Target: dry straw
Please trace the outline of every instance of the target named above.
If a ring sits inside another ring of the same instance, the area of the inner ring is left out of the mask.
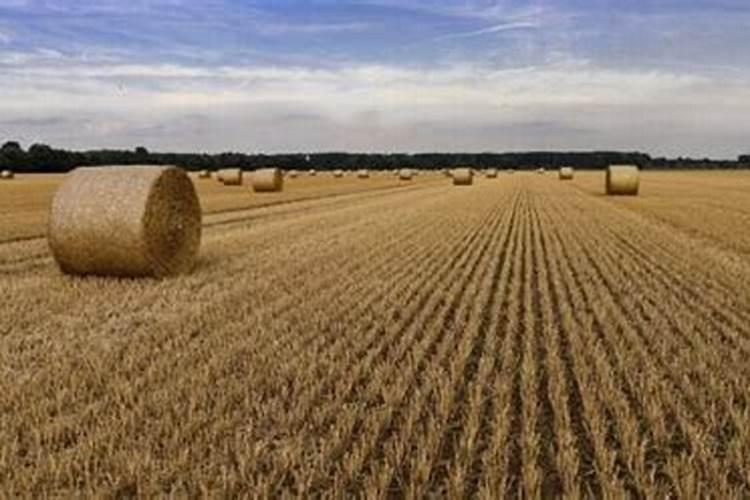
[[[209,179],[211,176],[211,172],[210,174],[209,170],[200,170],[198,174],[198,178],[203,179]]]
[[[473,171],[468,168],[457,168],[452,171],[453,185],[459,186],[472,185],[473,181]]]
[[[49,216],[48,241],[53,255],[62,271],[71,274],[129,277],[163,277],[189,272],[193,267],[199,250],[201,237],[201,207],[193,184],[183,170],[172,166],[137,166],[111,167],[79,168],[68,174],[54,196]]]
[[[299,174],[298,171],[294,170],[290,170],[287,174],[288,177],[293,179],[298,177]]]
[[[559,180],[573,180],[574,176],[574,169],[571,167],[562,167],[559,171]]]
[[[229,169],[222,169],[217,172],[217,179],[225,185],[230,186],[235,186],[243,184],[243,173],[241,169],[237,168],[231,168]]]
[[[544,169],[543,167],[536,170],[537,174],[544,175],[546,172],[545,167]]]
[[[639,191],[639,181],[640,173],[638,167],[633,165],[612,165],[607,168],[606,177],[606,193],[609,195],[637,195]]]
[[[317,173],[315,169],[310,169],[308,172],[309,176],[313,176],[313,177],[317,175]]]
[[[451,177],[452,175],[451,170],[447,168],[443,168],[442,171],[443,175],[447,177]]]
[[[3,170],[0,174],[0,179],[6,180],[10,180],[14,178],[15,174],[10,170]]]
[[[344,176],[344,174],[343,170],[338,169],[333,171],[333,176],[337,178],[340,178]]]
[[[407,168],[404,168],[399,170],[397,174],[400,180],[411,180],[413,176],[414,175],[412,170]]]
[[[255,192],[278,192],[283,190],[283,175],[280,169],[276,168],[267,168],[254,171],[251,176],[252,187]]]
[[[361,179],[368,179],[370,176],[369,171],[366,169],[359,169],[357,173],[357,177]]]
[[[492,179],[497,178],[498,174],[498,173],[497,169],[492,168],[485,170],[485,177],[488,178]]]

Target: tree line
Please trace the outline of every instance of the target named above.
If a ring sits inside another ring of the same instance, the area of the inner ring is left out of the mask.
[[[7,141],[0,148],[0,169],[9,169],[19,172],[53,173],[66,172],[79,166],[124,165],[144,164],[177,165],[189,170],[216,169],[230,167],[237,167],[249,170],[268,167],[276,167],[284,169],[340,169],[344,170],[409,168],[430,169],[451,168],[456,167],[534,169],[539,167],[554,168],[569,166],[580,169],[601,169],[611,164],[635,164],[645,169],[723,169],[750,168],[750,155],[740,156],[737,161],[719,161],[707,159],[677,158],[653,158],[647,154],[639,152],[594,151],[590,152],[522,152],[500,153],[426,153],[415,154],[393,153],[355,153],[333,152],[286,154],[249,154],[230,152],[216,154],[196,153],[167,153],[151,152],[142,146],[131,150],[102,150],[76,151],[54,148],[45,144],[34,144],[25,150],[17,141]]]

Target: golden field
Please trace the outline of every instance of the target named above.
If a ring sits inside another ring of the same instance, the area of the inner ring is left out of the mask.
[[[264,195],[196,180],[204,212],[203,244],[199,264],[192,274],[164,281],[66,277],[57,270],[44,238],[47,208],[59,176],[22,176],[0,185],[0,492],[8,496],[201,497],[516,497],[520,496],[738,498],[750,495],[750,172],[643,172],[640,197],[604,197],[602,173],[577,172],[574,181],[560,182],[554,172],[542,175],[519,172],[457,188],[441,175],[423,175],[408,183],[390,177],[287,179],[284,193]]]

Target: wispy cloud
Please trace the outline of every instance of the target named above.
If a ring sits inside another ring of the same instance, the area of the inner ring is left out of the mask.
[[[540,24],[536,22],[520,21],[516,22],[501,23],[485,28],[466,32],[454,33],[440,36],[435,38],[434,41],[448,40],[452,39],[469,38],[479,36],[499,33],[508,31],[539,28]]]

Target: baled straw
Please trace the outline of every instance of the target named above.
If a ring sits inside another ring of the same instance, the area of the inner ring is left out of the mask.
[[[243,184],[243,171],[239,168],[231,168],[227,169],[222,169],[217,172],[217,179],[225,185],[230,186],[237,186]]]
[[[209,170],[204,170],[206,169],[199,171],[198,176],[198,178],[203,179],[209,179],[211,176],[211,174]]]
[[[492,168],[485,170],[485,177],[488,178],[492,179],[497,178],[498,174],[498,173],[497,169],[493,168]]]
[[[606,177],[606,193],[609,195],[637,195],[639,191],[639,182],[640,172],[638,167],[633,165],[611,165],[607,168]]]
[[[366,169],[359,169],[357,173],[357,177],[361,179],[368,179],[370,176],[369,171]]]
[[[559,180],[573,180],[574,176],[574,169],[571,167],[562,167],[559,171]]]
[[[338,169],[333,171],[333,176],[337,178],[340,178],[344,176],[344,174],[343,170]]]
[[[314,169],[310,169],[308,172],[309,176],[313,176],[313,177],[317,175],[317,171]]]
[[[14,178],[15,175],[13,171],[9,170],[3,170],[0,174],[0,179],[6,180],[10,180]]]
[[[536,170],[537,174],[544,175],[546,172],[545,168],[543,167],[539,168]]]
[[[288,177],[293,179],[298,177],[299,174],[297,170],[289,170],[287,174]]]
[[[174,166],[81,167],[69,173],[54,196],[49,216],[48,241],[53,255],[62,271],[71,274],[129,277],[163,277],[189,272],[193,267],[199,250],[201,237],[201,207],[193,184],[184,171]]]
[[[397,174],[400,180],[411,180],[413,175],[413,171],[412,170],[407,168],[404,168],[399,170]]]
[[[252,172],[251,177],[252,187],[255,192],[277,192],[283,190],[283,176],[281,170],[277,168],[267,168],[265,169],[260,169]]]
[[[457,168],[452,171],[453,185],[459,186],[472,185],[473,181],[473,171],[469,168]]]

